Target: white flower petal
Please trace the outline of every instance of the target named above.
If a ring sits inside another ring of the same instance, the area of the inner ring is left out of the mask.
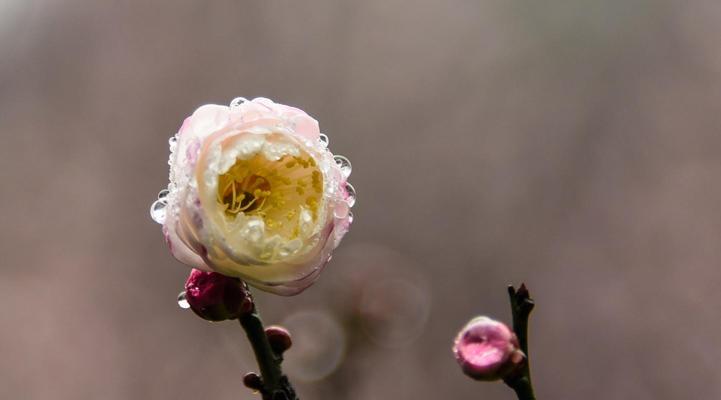
[[[179,261],[194,268],[209,269],[231,276],[236,276],[263,290],[284,295],[297,294],[315,281],[349,227],[351,218],[346,176],[319,138],[320,133],[317,121],[299,109],[276,103],[263,97],[249,101],[234,101],[232,107],[212,105],[202,106],[186,119],[171,147],[171,169],[167,211],[164,232],[172,253]]]

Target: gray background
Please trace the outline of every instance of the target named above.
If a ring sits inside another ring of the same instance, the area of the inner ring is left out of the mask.
[[[505,284],[526,281],[537,299],[531,334],[534,379],[540,399],[708,399],[721,397],[718,363],[721,354],[720,283],[721,178],[721,5],[718,1],[624,0],[351,1],[149,0],[138,1],[2,0],[0,4],[0,205],[0,321],[0,399],[257,399],[241,385],[242,374],[256,367],[240,328],[234,323],[208,324],[174,304],[188,271],[170,257],[147,210],[156,193],[167,184],[167,140],[194,109],[204,103],[228,103],[234,96],[263,96],[303,108],[318,119],[335,152],[351,158],[358,197],[353,228],[318,283],[298,297],[256,296],[267,321],[276,324],[310,309],[317,317],[300,321],[294,347],[288,354],[288,371],[303,399],[513,399],[504,385],[478,383],[463,377],[449,351],[456,331],[473,315],[484,314],[509,321]],[[320,346],[312,347],[317,318],[337,327]]]

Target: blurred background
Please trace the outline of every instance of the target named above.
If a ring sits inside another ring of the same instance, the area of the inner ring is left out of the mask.
[[[262,96],[302,108],[318,119],[333,151],[353,161],[352,181],[358,193],[354,226],[319,281],[302,295],[290,298],[256,295],[266,322],[287,324],[296,338],[284,367],[303,399],[513,399],[513,393],[501,384],[476,383],[462,375],[449,350],[456,331],[479,313],[510,322],[506,285],[526,281],[538,304],[531,321],[531,354],[536,392],[540,399],[638,399],[721,398],[718,361],[721,356],[720,298],[721,224],[721,3],[714,1],[634,0],[336,1],[146,0],[142,1],[0,0],[0,177],[2,184],[0,219],[0,343],[0,399],[259,399],[242,386],[243,373],[257,368],[241,329],[233,323],[210,324],[175,304],[189,270],[170,257],[158,226],[149,218],[149,205],[167,182],[168,139],[195,108],[204,103],[229,103],[232,98]]]

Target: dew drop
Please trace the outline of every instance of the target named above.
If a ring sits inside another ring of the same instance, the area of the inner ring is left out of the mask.
[[[169,145],[169,149],[171,154],[175,153],[176,150],[178,145],[177,144],[178,140],[177,136],[172,136],[168,141]]]
[[[349,207],[347,203],[341,201],[335,206],[334,211],[334,217],[339,219],[343,219],[347,217],[349,212]]]
[[[166,209],[167,205],[164,199],[160,200],[153,202],[150,208],[150,215],[153,220],[157,223],[162,224],[165,222],[166,213]]]
[[[327,147],[329,143],[329,139],[328,136],[322,133],[319,135],[319,139],[318,139],[322,147],[326,148]]]
[[[187,309],[191,307],[187,299],[185,291],[181,291],[183,292],[180,292],[177,298],[177,300],[179,307],[183,309]]]
[[[350,175],[352,170],[352,166],[349,160],[345,157],[341,155],[335,155],[334,159],[338,167],[339,167],[344,178],[348,178]]]
[[[348,219],[349,223],[352,223],[353,222],[354,216],[352,212],[349,212],[348,215]]]
[[[246,98],[242,97],[235,97],[230,103],[230,107],[233,108],[237,107],[242,104],[248,101]]]
[[[167,200],[167,196],[169,195],[170,191],[167,189],[162,189],[158,194],[158,200],[168,201]]]
[[[356,193],[354,188],[349,182],[345,182],[345,190],[347,195],[346,200],[346,201],[351,208],[355,204],[356,198]]]

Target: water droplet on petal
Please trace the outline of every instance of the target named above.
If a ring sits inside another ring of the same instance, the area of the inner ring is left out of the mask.
[[[339,167],[344,178],[348,178],[350,175],[352,170],[352,166],[349,160],[345,157],[341,155],[337,155],[333,157],[335,161],[338,166]]]
[[[329,139],[328,136],[322,133],[319,135],[319,139],[318,139],[322,147],[326,148],[327,147],[329,143]]]
[[[351,208],[355,204],[356,198],[356,193],[354,188],[349,182],[345,182],[345,190],[347,195],[346,200],[346,201]]]
[[[150,215],[153,220],[157,223],[162,224],[165,222],[166,213],[166,209],[167,205],[164,199],[162,200],[157,200],[152,203],[150,210]]]
[[[235,97],[230,103],[230,107],[233,108],[237,107],[242,104],[248,101],[246,98],[242,97]]]
[[[335,218],[342,219],[346,218],[348,215],[349,211],[349,207],[347,203],[345,202],[338,202],[335,207],[334,210],[334,214]]]
[[[348,219],[349,223],[352,223],[353,222],[354,216],[352,212],[349,212],[348,215]]]
[[[167,189],[162,189],[158,194],[158,200],[168,201],[167,200],[167,196],[169,195],[170,191]]]
[[[181,291],[183,292],[180,292],[177,298],[177,300],[179,307],[183,309],[187,309],[191,307],[187,299],[185,291]]]
[[[176,150],[177,148],[177,144],[178,140],[177,136],[173,136],[168,140],[170,153],[173,154]]]

